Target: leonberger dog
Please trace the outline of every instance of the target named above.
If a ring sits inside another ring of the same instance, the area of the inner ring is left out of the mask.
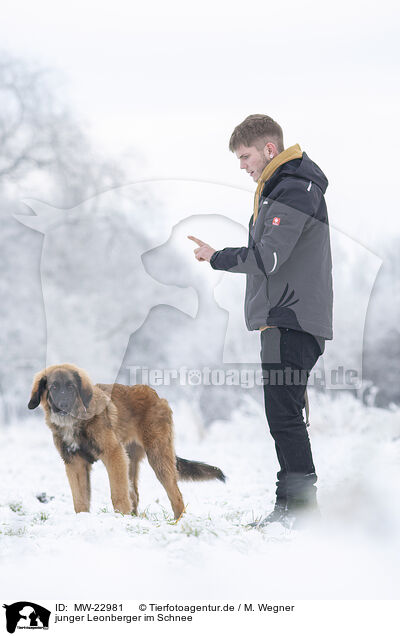
[[[140,461],[146,456],[157,477],[166,490],[176,520],[184,513],[183,498],[177,484],[177,479],[200,481],[214,479],[225,481],[225,476],[219,468],[204,463],[191,461],[176,457],[174,448],[172,412],[166,399],[161,399],[153,389],[146,385],[99,384],[93,385],[86,372],[72,364],[51,365],[35,375],[28,409],[35,409],[40,403],[44,410],[46,423],[52,432],[55,445],[64,462],[72,494],[75,512],[88,512],[90,507],[90,477],[91,465],[99,459],[104,463],[109,477],[112,503],[115,510],[125,514],[137,514],[138,502],[138,473]]]

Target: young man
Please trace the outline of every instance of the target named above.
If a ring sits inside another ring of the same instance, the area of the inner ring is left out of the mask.
[[[261,331],[261,354],[265,408],[270,431],[274,441],[280,469],[277,475],[276,503],[271,513],[257,525],[262,526],[278,521],[291,528],[311,513],[318,513],[315,484],[317,479],[307,430],[302,413],[305,403],[306,384],[311,370],[324,350],[326,339],[332,339],[332,269],[328,218],[324,195],[328,182],[320,168],[296,145],[284,149],[282,128],[267,115],[251,115],[234,129],[228,146],[240,161],[240,165],[257,183],[253,214],[250,220],[248,247],[228,247],[218,251],[195,237],[189,237],[200,246],[194,250],[198,261],[209,261],[214,269],[247,274],[245,316],[248,329]]]

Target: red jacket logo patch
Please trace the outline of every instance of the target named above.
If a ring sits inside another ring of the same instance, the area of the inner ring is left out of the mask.
[[[272,223],[272,224],[276,226],[280,225],[280,218],[278,217],[274,217]]]

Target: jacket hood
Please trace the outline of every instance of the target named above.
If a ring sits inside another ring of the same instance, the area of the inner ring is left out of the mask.
[[[301,159],[303,154],[299,145],[297,144],[290,147],[280,153],[271,160],[265,167],[258,181],[254,198],[253,217],[253,225],[257,219],[258,213],[259,199],[261,194],[266,188],[268,189],[271,184],[277,182],[272,178],[274,174],[279,173],[279,169],[282,165],[295,159]]]
[[[323,172],[316,163],[311,160],[304,151],[301,158],[292,160],[285,163],[279,167],[272,177],[271,180],[279,176],[279,180],[284,176],[289,176],[313,182],[322,190],[323,194],[325,194],[328,184],[328,180]]]

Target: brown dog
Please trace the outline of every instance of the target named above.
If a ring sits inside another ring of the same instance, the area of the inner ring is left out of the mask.
[[[119,384],[109,385],[101,384],[93,385],[86,373],[73,364],[61,364],[48,367],[35,376],[28,409],[35,409],[40,403],[45,411],[46,422],[53,434],[54,443],[64,462],[73,498],[75,512],[90,511],[90,474],[91,464],[99,459],[103,461],[108,472],[114,509],[124,514],[137,513],[138,499],[138,465],[146,453],[149,462],[167,493],[176,519],[184,512],[184,503],[176,480],[200,480],[218,479],[225,482],[225,477],[220,469],[203,463],[184,460],[174,455],[172,412],[166,400],[160,398],[154,390],[145,385],[126,386]]]

